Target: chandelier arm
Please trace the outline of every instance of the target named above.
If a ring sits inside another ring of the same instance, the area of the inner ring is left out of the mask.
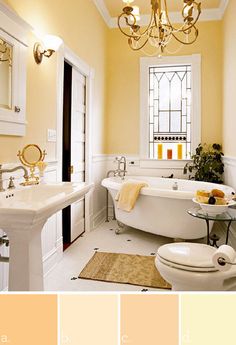
[[[194,26],[195,28],[195,25],[197,22],[201,14],[201,3],[200,3],[196,6],[198,6],[198,14],[194,21],[195,22],[193,22],[184,29],[180,29],[179,31],[181,32],[181,31],[183,32],[189,30],[191,30]],[[185,26],[181,27],[184,28],[184,27]]]
[[[195,27],[194,26],[195,34],[195,38],[189,42],[183,41],[177,37],[174,33],[172,33],[173,37],[180,43],[186,45],[190,45],[192,44],[197,40],[198,36],[199,33],[197,28]]]
[[[152,13],[150,21],[147,27],[141,34],[141,31],[139,36],[142,37],[146,35],[146,34],[149,30],[150,29],[152,28],[153,24],[154,17],[154,13],[152,10]]]
[[[124,15],[125,17],[125,13],[122,13],[118,18],[118,26],[121,32],[126,36],[130,38],[134,37],[132,36],[134,35],[128,34],[123,30],[123,29],[120,24],[120,20]],[[125,18],[126,22],[129,27],[131,27],[133,26],[129,24],[126,17]],[[136,19],[135,16],[134,16],[131,14],[134,18],[135,19],[135,23],[136,23]]]
[[[198,20],[201,14],[201,3],[197,4],[195,0],[193,3],[194,4],[197,6],[198,14],[194,21],[188,27],[184,29],[185,22],[182,27],[178,29],[172,24],[170,20],[168,11],[167,4],[166,0],[164,0],[164,1],[166,16],[169,26],[171,27],[173,31],[178,32],[184,32],[185,30],[189,30],[194,27]],[[184,18],[183,13],[184,9],[183,8],[182,13],[183,18]]]
[[[148,37],[145,42],[139,47],[138,48],[134,48],[131,44],[131,42],[129,42],[129,45],[132,50],[137,51],[141,50],[147,43],[148,41]]]

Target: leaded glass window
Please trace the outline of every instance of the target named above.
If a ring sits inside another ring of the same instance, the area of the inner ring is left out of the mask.
[[[191,65],[170,65],[168,66],[161,66],[149,67],[149,131],[150,135],[149,140],[149,158],[154,159],[158,159],[158,148],[162,145],[162,159],[167,159],[167,150],[172,151],[172,159],[181,159],[178,155],[178,150],[181,146],[182,159],[189,159],[191,150],[191,109],[192,89],[191,87],[192,69]]]

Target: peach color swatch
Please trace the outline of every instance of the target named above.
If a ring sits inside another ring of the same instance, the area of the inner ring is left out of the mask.
[[[118,341],[118,296],[108,295],[63,295],[59,297],[60,309],[60,317],[61,323],[60,327],[61,339],[61,345],[108,345],[117,345]]]
[[[179,338],[178,329],[178,295],[121,295],[121,345],[129,344],[130,345],[155,345],[159,344],[172,345],[178,345]]]
[[[53,295],[0,295],[0,344],[21,345],[57,345],[57,335],[58,331],[57,324],[57,296]]]
[[[219,345],[236,345],[235,321],[236,299],[236,294],[213,294],[215,295],[208,294],[206,295],[184,295],[181,297],[182,339],[181,345],[212,345],[210,344]]]

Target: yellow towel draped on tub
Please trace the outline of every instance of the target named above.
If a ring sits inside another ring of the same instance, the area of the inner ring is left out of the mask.
[[[145,187],[148,187],[148,184],[146,182],[134,180],[128,180],[127,182],[123,183],[116,197],[116,201],[118,201],[118,203],[117,208],[122,210],[125,211],[129,212],[133,209],[138,198],[140,193],[141,189]]]

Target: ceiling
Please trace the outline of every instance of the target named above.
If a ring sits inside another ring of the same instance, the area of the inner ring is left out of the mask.
[[[104,0],[104,3],[111,17],[117,17],[122,11],[122,9],[125,5],[125,3],[121,0]],[[140,10],[141,14],[150,14],[151,2],[150,0],[134,0],[133,4],[131,5],[136,5],[140,7]],[[183,7],[183,0],[167,0],[167,2],[168,8],[170,12],[176,12],[180,11]],[[221,0],[201,0],[202,5],[202,9],[212,9],[219,8],[221,4]]]

